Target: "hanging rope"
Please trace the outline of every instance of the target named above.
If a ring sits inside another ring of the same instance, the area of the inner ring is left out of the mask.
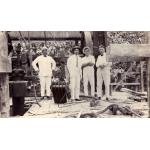
[[[19,31],[20,39],[24,41],[22,42],[26,43],[24,44],[27,45],[27,43],[25,39],[22,35],[21,31]]]
[[[44,31],[44,35],[45,41],[45,46],[47,46],[47,42],[46,38],[47,36],[46,35],[46,31]]]

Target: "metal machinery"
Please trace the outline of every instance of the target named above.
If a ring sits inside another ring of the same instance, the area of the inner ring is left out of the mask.
[[[24,113],[24,105],[25,99],[27,88],[27,81],[24,80],[25,72],[22,68],[20,61],[21,61],[20,59],[20,55],[21,49],[18,48],[17,53],[17,57],[15,61],[16,67],[15,69],[14,67],[10,76],[10,87],[9,85],[10,89],[10,97],[12,97],[12,104],[13,102],[12,109],[12,115],[14,116],[19,115],[23,115]]]

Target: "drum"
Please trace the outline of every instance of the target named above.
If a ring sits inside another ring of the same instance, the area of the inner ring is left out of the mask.
[[[67,102],[67,97],[68,93],[67,88],[68,90],[68,84],[67,86],[65,82],[55,82],[57,83],[52,83],[51,90],[53,94],[54,100],[55,103],[58,104],[63,104]]]

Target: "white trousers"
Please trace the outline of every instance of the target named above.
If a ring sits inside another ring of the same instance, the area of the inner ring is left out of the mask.
[[[83,71],[83,79],[84,93],[85,96],[88,96],[88,83],[90,83],[91,89],[91,96],[94,96],[95,94],[95,87],[94,72],[94,68],[92,67],[87,67],[89,68],[84,68]]]
[[[71,95],[71,99],[79,99],[80,89],[80,73],[77,72],[76,74],[70,77],[70,83]]]
[[[50,96],[51,92],[50,90],[51,82],[51,77],[49,76],[40,76],[40,80],[41,90],[41,96]],[[46,90],[46,94],[45,92]]]
[[[109,95],[110,89],[110,67],[104,67],[103,69],[99,68],[97,70],[97,95],[98,97],[102,97],[102,85],[104,81],[105,89],[105,93],[106,97],[109,97],[110,93]]]

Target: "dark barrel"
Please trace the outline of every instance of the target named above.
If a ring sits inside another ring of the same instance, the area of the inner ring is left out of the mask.
[[[68,86],[64,83],[66,82],[56,82],[58,83],[53,83],[51,89],[53,94],[54,100],[55,103],[58,104],[63,104],[67,102],[67,91],[66,86]]]

